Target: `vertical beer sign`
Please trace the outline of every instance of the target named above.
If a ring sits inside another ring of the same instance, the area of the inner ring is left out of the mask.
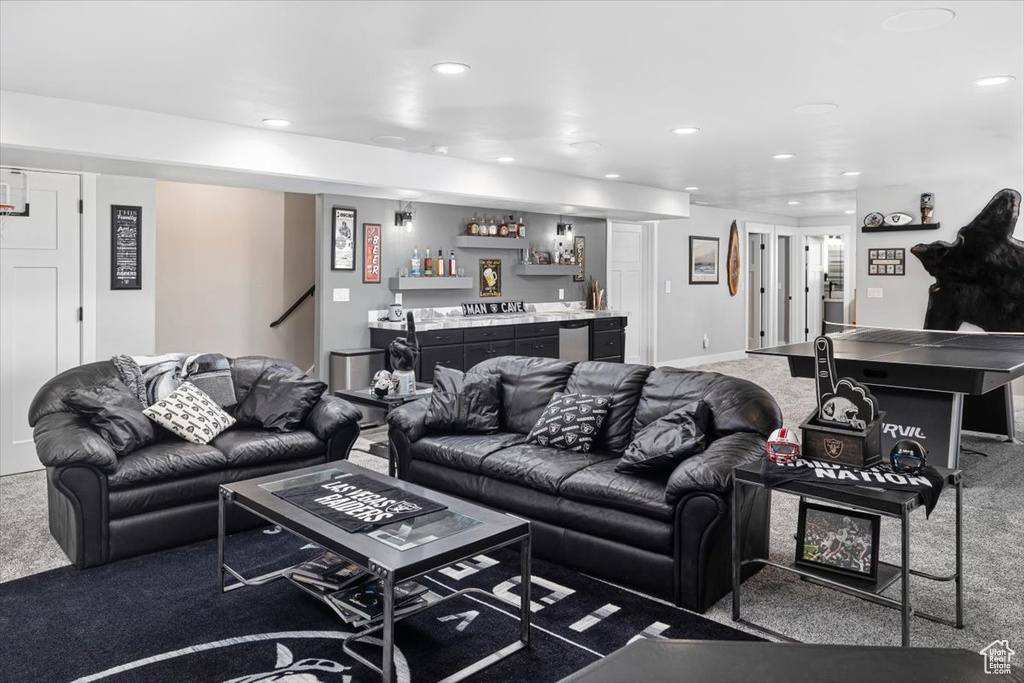
[[[364,234],[364,266],[363,283],[381,283],[381,278],[382,248],[381,241],[381,226],[377,224],[363,224]]]
[[[141,206],[111,205],[111,290],[130,290],[142,288],[141,273]]]

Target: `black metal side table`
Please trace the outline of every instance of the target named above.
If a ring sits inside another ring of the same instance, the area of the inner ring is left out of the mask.
[[[883,606],[900,610],[902,615],[902,646],[910,646],[910,617],[915,616],[957,628],[963,628],[962,589],[962,472],[939,467],[935,469],[955,491],[955,572],[951,575],[939,576],[910,568],[910,512],[925,505],[920,495],[915,492],[799,481],[794,481],[767,488],[770,503],[772,493],[777,492],[830,503],[901,520],[901,566],[879,562],[878,581],[850,578],[793,564],[783,565],[765,558],[742,559],[742,532],[738,506],[740,488],[744,486],[763,486],[760,461],[734,468],[734,494],[732,498],[732,581],[733,619],[773,636],[791,642],[799,642],[784,635],[740,618],[740,576],[742,566],[753,563],[761,564],[797,574],[808,580]],[[955,619],[951,620],[912,609],[910,593],[910,578],[912,574],[929,580],[955,583]],[[901,597],[898,601],[881,594],[897,580],[901,580]],[[770,533],[770,512],[765,521]]]
[[[384,424],[387,416],[392,410],[407,403],[429,397],[432,392],[432,384],[426,383],[417,383],[414,393],[403,395],[390,395],[383,397],[378,396],[371,388],[334,391],[334,395],[355,404],[376,409],[383,417],[378,420],[372,419],[359,423],[363,428],[380,426]],[[371,453],[388,459],[389,465],[389,476],[395,477],[396,465],[388,443],[371,445]]]

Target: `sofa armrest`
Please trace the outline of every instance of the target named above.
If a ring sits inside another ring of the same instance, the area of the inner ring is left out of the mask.
[[[666,500],[675,505],[688,491],[728,492],[732,486],[732,471],[734,467],[755,461],[765,454],[766,439],[758,434],[739,432],[717,439],[710,444],[706,450],[685,460],[677,466],[670,476],[666,488]]]
[[[117,467],[118,460],[112,448],[92,427],[88,420],[75,414],[62,412],[47,414],[38,420],[34,428],[34,439],[37,455],[42,464],[47,467],[59,467],[71,465],[89,465],[107,474],[113,473]]]
[[[387,415],[387,421],[391,430],[397,430],[402,432],[410,443],[417,441],[427,433],[425,421],[429,406],[429,399],[420,399],[394,409]]]
[[[361,411],[349,402],[332,395],[324,395],[306,417],[305,424],[317,437],[324,441],[328,441],[340,430],[345,427],[358,424],[363,416]]]

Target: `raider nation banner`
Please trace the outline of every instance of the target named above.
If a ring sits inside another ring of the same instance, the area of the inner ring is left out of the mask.
[[[276,495],[350,532],[355,532],[446,509],[445,505],[405,492],[398,488],[379,482],[364,475],[348,475],[329,481],[276,492]]]
[[[924,502],[927,517],[933,510],[946,483],[945,479],[932,466],[926,466],[916,474],[905,474],[895,473],[883,465],[860,469],[851,468],[829,463],[800,459],[791,465],[776,464],[763,457],[761,475],[764,486],[771,488],[792,481],[799,481],[871,487],[919,492]]]

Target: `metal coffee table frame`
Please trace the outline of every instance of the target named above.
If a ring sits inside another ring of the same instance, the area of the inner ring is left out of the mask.
[[[244,587],[262,585],[284,578],[327,605],[341,617],[343,613],[337,606],[287,576],[299,565],[292,565],[254,577],[246,577],[224,562],[228,506],[236,506],[303,539],[344,557],[380,580],[383,588],[384,608],[380,622],[370,624],[342,641],[343,652],[380,674],[385,683],[395,680],[394,657],[394,628],[398,621],[457,597],[472,593],[494,597],[492,593],[478,588],[466,588],[414,608],[395,611],[394,590],[396,585],[477,555],[518,544],[521,556],[520,634],[519,639],[471,665],[445,678],[441,683],[459,682],[530,645],[531,541],[529,523],[511,515],[496,513],[448,496],[402,482],[402,488],[416,489],[415,493],[447,502],[457,502],[457,512],[484,517],[506,518],[522,524],[512,524],[512,533],[491,534],[502,538],[489,544],[485,538],[466,544],[464,549],[436,553],[434,562],[430,557],[399,569],[331,541],[299,521],[312,518],[317,528],[329,523],[302,509],[278,498],[286,514],[255,504],[246,504],[238,499],[240,485],[257,485],[324,469],[338,469],[372,475],[376,473],[342,461],[220,486],[218,501],[218,586],[222,594]],[[377,666],[352,650],[349,644],[383,630],[382,667]],[[456,545],[458,537],[466,531],[411,549],[419,550],[444,541],[439,547]],[[363,548],[378,544],[385,554],[392,554],[387,546],[361,534],[347,535],[360,538]],[[225,573],[236,579],[235,583],[225,584]],[[294,513],[294,519],[287,517],[288,512]]]
[[[921,496],[915,492],[892,490],[875,491],[869,488],[800,481],[789,482],[770,488],[765,488],[760,478],[760,462],[734,468],[734,488],[732,499],[732,619],[775,637],[790,642],[800,641],[740,618],[741,568],[749,564],[761,564],[797,574],[807,580],[901,612],[902,647],[909,647],[911,615],[959,629],[963,629],[962,558],[962,471],[936,468],[955,491],[955,571],[952,575],[939,576],[910,568],[910,530],[909,515],[915,509],[924,505]],[[742,560],[742,534],[739,505],[742,486],[758,486],[766,489],[769,499],[769,513],[766,519],[766,534],[770,532],[770,502],[773,491],[829,503],[901,520],[901,565],[897,567],[880,562],[880,577],[875,591],[864,588],[869,582],[806,569],[795,565],[785,565],[760,557]],[[951,620],[913,609],[910,596],[910,575],[940,582],[954,581],[955,587],[955,619]],[[901,582],[901,599],[897,600],[879,594],[898,578]],[[892,571],[890,580],[884,582],[881,576],[882,564]]]

